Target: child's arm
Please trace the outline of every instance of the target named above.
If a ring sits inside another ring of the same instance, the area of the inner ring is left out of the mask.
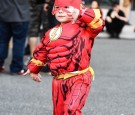
[[[98,34],[101,30],[102,32],[102,30],[104,26],[104,20],[100,17],[102,17],[101,14],[101,13],[100,9],[93,9],[86,8],[82,9],[79,18],[80,16],[79,20],[82,22],[87,24],[86,30],[87,29],[89,31],[93,38],[95,38]]]
[[[71,17],[72,17],[72,22],[73,24],[78,20],[86,24],[87,25],[86,30],[88,30],[92,37],[95,38],[98,34],[101,30],[102,32],[102,30],[104,26],[104,20],[100,17],[102,17],[101,14],[101,10],[99,9],[95,9],[85,8],[81,7],[83,8],[79,11],[80,10],[73,7],[71,12],[67,14]]]
[[[46,46],[44,42],[45,40],[45,36],[41,41],[40,43],[36,48],[33,53],[33,57],[30,61],[27,67],[28,67],[28,69],[33,73],[37,73],[35,74],[39,73],[40,70],[44,67],[46,63],[47,55]]]
[[[46,62],[46,59],[47,55],[46,57],[47,53],[45,47],[45,45],[41,42],[36,48],[34,51],[33,56],[33,58],[32,58],[27,66],[30,71],[30,72],[38,74],[36,73],[40,73],[38,72],[45,66]]]
[[[46,63],[47,55],[45,42],[47,42],[45,38],[45,36],[41,41],[41,43],[37,46],[35,50],[34,49],[33,57],[30,61],[27,66],[28,70],[27,71],[24,75],[30,74],[30,77],[34,80],[40,82],[41,80],[41,74],[40,76],[39,71],[43,68]]]

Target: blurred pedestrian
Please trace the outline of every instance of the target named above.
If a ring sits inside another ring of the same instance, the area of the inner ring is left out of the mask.
[[[101,17],[103,14],[103,13],[101,9],[98,1],[97,0],[93,0],[91,3],[91,4],[90,8],[95,9],[99,9],[101,13]]]
[[[29,38],[30,54],[31,58],[32,57],[33,51],[35,48],[37,44],[37,38],[40,37],[41,33],[42,35],[41,30],[41,26],[43,31],[53,27],[57,24],[55,20],[56,20],[54,16],[51,12],[53,7],[54,1],[52,0],[29,0],[30,2],[30,15],[31,19],[30,17],[29,35],[28,33]],[[48,24],[48,27],[45,26],[44,28],[44,22],[46,19],[47,17],[48,22],[47,20]],[[45,11],[48,14],[46,15],[45,16]]]
[[[8,55],[8,48],[10,39],[13,38],[13,43],[12,56],[12,60],[10,66],[10,72],[13,74],[22,74],[24,73],[23,66],[23,60],[24,52],[25,42],[27,34],[28,29],[29,13],[29,5],[28,0],[0,0],[0,71],[1,73],[4,69],[4,62]]]
[[[120,0],[120,7],[123,12],[124,12],[125,16],[128,20],[127,24],[130,25],[129,21],[130,21],[131,8],[132,4],[131,5],[132,1],[133,0]]]
[[[109,33],[111,38],[115,38],[113,37],[118,38],[119,38],[119,36],[123,28],[127,21],[127,18],[126,18],[124,13],[121,9],[120,11],[119,4],[120,3],[114,2],[112,5],[112,9],[109,10],[107,14],[107,16],[105,20],[106,24],[106,29],[108,33]]]
[[[33,54],[33,51],[35,48],[37,44],[38,40],[38,39],[40,36],[41,27],[42,23],[42,16],[44,12],[43,11],[43,4],[40,4],[35,1],[37,0],[29,0],[30,5],[29,10],[30,8],[30,19],[29,26],[28,39],[28,43],[25,49],[25,53],[26,55],[30,55],[31,58]]]
[[[97,0],[93,0],[91,3],[91,4],[90,8],[95,9],[100,9],[99,4]]]
[[[31,56],[26,60],[25,65],[26,65],[33,55],[33,52],[38,42],[38,38],[39,38],[43,37],[43,33],[47,31],[50,28],[54,27],[56,24],[55,18],[54,15],[52,15],[51,11],[53,7],[54,1],[50,0],[29,0],[30,2],[30,19],[29,30],[28,37],[29,37],[28,41],[28,45],[26,47],[25,54],[27,54]],[[50,71],[47,65],[41,70],[44,72],[48,72]],[[45,25],[47,21],[48,25],[48,26]]]

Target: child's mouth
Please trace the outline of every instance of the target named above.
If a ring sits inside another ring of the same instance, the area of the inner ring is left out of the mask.
[[[57,16],[61,18],[66,17],[64,16]]]

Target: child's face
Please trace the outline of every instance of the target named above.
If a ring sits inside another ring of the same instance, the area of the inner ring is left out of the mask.
[[[69,22],[73,20],[72,16],[70,14],[74,11],[74,7],[70,6],[58,7],[60,6],[54,6],[55,13],[54,13],[57,20],[61,23],[65,23]]]

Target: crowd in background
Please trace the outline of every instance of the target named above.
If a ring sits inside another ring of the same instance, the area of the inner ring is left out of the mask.
[[[5,69],[4,64],[6,57],[7,59],[8,53],[9,43],[12,37],[13,44],[12,53],[12,60],[10,66],[10,73],[14,75],[15,74],[20,74],[20,75],[24,73],[24,63],[27,64],[27,60],[25,63],[23,60],[24,54],[29,56],[28,60],[32,57],[33,53],[33,51],[38,43],[38,39],[42,38],[44,34],[48,29],[53,27],[58,23],[55,19],[51,12],[53,7],[53,0],[45,0],[47,1],[39,0],[38,1],[32,0],[21,0],[15,0],[11,1],[5,0],[1,0],[0,7],[0,72],[3,72]],[[106,25],[106,32],[108,32],[111,38],[119,38],[119,36],[121,32],[124,25],[128,23],[128,15],[124,13],[127,11],[123,10],[120,10],[120,6],[119,3],[115,2],[112,4],[112,8],[109,9],[107,15],[105,19]],[[90,6],[86,6],[95,9],[100,9],[102,15],[103,15],[102,8],[101,10],[100,5],[97,0],[93,0]],[[44,72],[48,72],[49,68],[46,66],[43,70]],[[81,1],[85,6],[85,0]],[[26,41],[26,37],[27,39],[28,37],[27,42]],[[128,3],[124,5],[128,5]]]

